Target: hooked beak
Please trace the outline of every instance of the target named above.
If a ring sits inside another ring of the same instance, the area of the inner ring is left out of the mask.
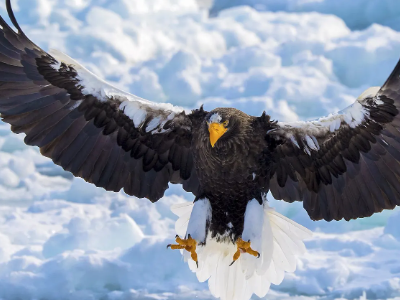
[[[215,123],[211,123],[209,124],[210,142],[212,147],[214,147],[216,143],[222,136],[227,130],[223,124]]]

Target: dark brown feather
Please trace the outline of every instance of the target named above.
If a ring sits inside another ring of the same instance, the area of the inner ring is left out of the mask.
[[[301,139],[302,129],[293,129],[293,137],[290,141],[278,131],[271,134],[267,141],[274,140],[282,143],[274,148],[268,143],[264,149],[274,150],[271,156],[275,156],[273,164],[264,166],[271,171],[271,192],[275,198],[291,202],[295,200],[292,196],[285,196],[283,190],[292,185],[284,176],[284,169],[294,171],[298,174],[301,197],[305,208],[312,219],[338,220],[343,218],[347,220],[362,217],[367,217],[384,209],[391,209],[400,204],[400,118],[399,114],[400,100],[400,61],[395,69],[376,97],[363,100],[362,105],[368,112],[363,122],[354,128],[342,123],[341,127],[333,133],[328,131],[322,136],[318,137],[319,149],[303,151],[294,151],[295,148],[305,149],[308,145]],[[297,157],[301,164],[294,164],[293,156]],[[290,164],[282,163],[290,160]],[[273,182],[277,180],[278,186]]]
[[[84,95],[76,70],[71,66],[61,62],[58,71],[53,65],[57,65],[57,60],[42,50],[27,38],[18,24],[12,10],[10,1],[6,0],[7,9],[11,20],[18,32],[13,31],[4,20],[0,18],[0,99],[0,112],[4,121],[11,123],[13,131],[26,133],[25,143],[39,146],[43,155],[50,157],[53,161],[74,174],[101,187],[115,191],[124,188],[127,193],[140,197],[148,197],[153,202],[162,197],[173,175],[172,164],[177,171],[182,166],[182,177],[174,178],[175,183],[185,183],[191,178],[191,184],[184,187],[197,194],[199,184],[194,175],[194,166],[192,158],[188,153],[191,146],[191,125],[206,112],[195,112],[190,119],[184,113],[169,121],[165,133],[152,134],[145,131],[145,126],[137,129],[132,121],[119,107],[122,100],[114,99],[99,99],[92,95]],[[163,153],[168,153],[172,146],[176,154],[168,160],[158,157]],[[146,120],[147,125],[156,117],[156,113],[149,113]],[[137,167],[141,170],[130,170]]]

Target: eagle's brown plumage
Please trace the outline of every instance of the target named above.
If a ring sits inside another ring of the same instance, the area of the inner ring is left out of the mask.
[[[162,106],[127,94],[104,92],[99,80],[77,63],[53,57],[41,49],[28,39],[19,26],[7,0],[6,4],[11,20],[18,31],[14,31],[4,20],[0,19],[0,108],[2,119],[11,125],[14,132],[26,134],[25,143],[40,147],[41,153],[75,175],[109,191],[124,190],[127,194],[156,201],[162,197],[169,183],[180,183],[186,191],[193,193],[197,199],[209,199],[212,207],[212,221],[209,227],[214,237],[228,232],[233,240],[241,236],[247,202],[255,198],[262,204],[264,195],[270,190],[275,198],[290,202],[301,201],[312,219],[339,220],[370,216],[374,213],[400,205],[400,116],[400,63],[378,93],[358,100],[354,105],[343,112],[320,121],[285,124],[271,121],[269,116],[254,117],[232,108],[218,108],[208,113],[201,108],[188,113],[171,106]],[[217,123],[229,122],[215,146],[211,147],[209,128],[212,117],[217,116]]]
[[[267,116],[260,118],[250,116],[234,108],[217,108],[206,115],[193,134],[192,147],[195,167],[201,190],[199,198],[208,198],[212,206],[212,219],[219,221],[212,223],[210,228],[214,236],[218,234],[223,235],[227,230],[227,224],[231,223],[233,227],[229,231],[233,237],[239,237],[243,229],[243,223],[246,206],[251,199],[256,199],[262,204],[262,193],[268,192],[265,168],[269,156],[268,144],[264,136],[265,132],[272,129],[274,125]],[[221,122],[229,120],[228,130],[218,141],[214,148],[210,145],[208,127],[207,123],[213,114],[218,114],[222,118]]]

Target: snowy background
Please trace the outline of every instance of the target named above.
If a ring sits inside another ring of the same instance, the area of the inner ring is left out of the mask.
[[[400,0],[218,0],[213,4],[205,0],[132,0],[13,0],[17,17],[28,36],[46,50],[56,48],[67,53],[112,83],[142,97],[161,102],[169,102],[190,108],[198,107],[203,102],[207,110],[220,106],[233,106],[257,116],[264,110],[278,120],[311,119],[347,107],[366,87],[383,84],[400,56]],[[199,283],[177,252],[168,251],[165,246],[173,240],[175,216],[169,210],[171,204],[194,200],[178,186],[171,187],[164,198],[157,204],[120,194],[108,193],[71,176],[39,154],[38,149],[25,147],[22,136],[11,134],[8,125],[0,123],[0,300],[35,299],[57,300],[211,299],[206,283]],[[400,297],[400,211],[387,211],[369,218],[350,222],[311,222],[299,203],[289,205],[271,199],[271,203],[277,210],[316,232],[315,237],[305,243],[310,252],[300,259],[297,273],[287,275],[281,286],[273,286],[267,299],[332,299],[336,298],[381,299]],[[4,15],[4,4],[0,3],[0,12]]]

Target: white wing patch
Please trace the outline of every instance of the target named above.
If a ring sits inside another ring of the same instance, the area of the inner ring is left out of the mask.
[[[261,255],[258,259],[249,255],[243,255],[231,266],[233,255],[236,251],[236,246],[231,243],[220,243],[208,236],[206,246],[198,246],[197,250],[199,263],[199,268],[190,258],[190,253],[182,251],[184,257],[192,271],[196,273],[197,277],[200,282],[208,281],[209,289],[214,296],[223,300],[249,300],[254,293],[259,297],[264,297],[269,290],[271,284],[281,284],[285,272],[293,272],[296,268],[296,256],[303,254],[306,250],[303,240],[311,237],[311,232],[307,229],[276,212],[265,202],[257,223],[261,227],[259,246]],[[176,226],[177,233],[182,236],[186,233],[192,209],[194,203],[186,203],[174,206],[170,209],[179,216]]]
[[[303,122],[305,121],[289,122],[280,122],[277,124],[281,127],[272,131],[272,135],[275,132],[284,134],[286,138],[292,142],[299,149],[303,148],[306,154],[311,155],[311,151],[317,151],[321,148],[317,139],[323,137],[340,129],[341,126],[345,124],[352,128],[356,128],[358,126],[364,121],[369,118],[369,112],[363,104],[366,98],[371,98],[375,97],[375,105],[381,105],[383,103],[377,94],[381,87],[372,87],[363,92],[353,104],[339,112],[313,121]]]
[[[122,91],[106,82],[95,75],[69,56],[57,50],[51,50],[50,54],[59,61],[51,66],[58,71],[61,67],[61,62],[74,68],[78,74],[77,77],[82,87],[82,93],[85,95],[93,95],[100,101],[113,101],[117,100],[121,103],[119,107],[133,122],[136,128],[140,128],[150,113],[154,117],[146,127],[146,132],[159,133],[164,132],[163,127],[168,120],[172,120],[176,115],[181,113],[185,110],[168,103],[155,103],[141,98],[129,93]]]

